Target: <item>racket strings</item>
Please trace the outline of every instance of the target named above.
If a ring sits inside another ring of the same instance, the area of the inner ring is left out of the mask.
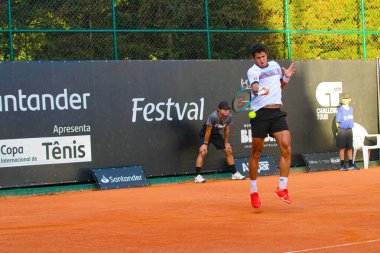
[[[235,96],[233,103],[233,109],[234,107],[235,111],[238,111],[246,107],[248,102],[250,102],[251,98],[250,92],[246,91]]]

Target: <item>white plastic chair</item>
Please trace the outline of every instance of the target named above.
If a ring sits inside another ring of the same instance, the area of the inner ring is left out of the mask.
[[[363,155],[364,168],[368,170],[369,158],[369,150],[374,149],[380,149],[380,134],[368,134],[368,133],[360,124],[354,123],[353,132],[353,162],[355,161],[356,155],[358,149],[362,149]],[[376,145],[370,146],[364,144],[365,138],[367,137],[376,137]]]

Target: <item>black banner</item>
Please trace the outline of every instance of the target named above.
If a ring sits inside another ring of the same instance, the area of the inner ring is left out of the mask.
[[[336,170],[340,169],[340,160],[338,152],[329,152],[325,153],[321,153],[303,154],[302,155],[304,159],[307,166],[309,172],[318,171]]]
[[[279,171],[276,164],[275,160],[274,160],[273,156],[261,156],[260,158],[258,172],[258,176],[263,176],[274,175],[278,174]],[[249,157],[244,157],[242,158],[236,158],[235,160],[235,164],[236,168],[240,173],[248,178],[249,178]]]
[[[102,168],[92,169],[93,174],[98,186],[100,190],[111,189],[115,189],[137,187],[148,186],[150,184],[146,178],[143,166],[123,166],[125,167],[109,168]]]
[[[247,80],[246,73],[252,61],[128,61],[48,62],[1,62],[0,67],[0,122],[2,129],[0,136],[0,188],[79,182],[94,182],[90,168],[119,167],[128,164],[143,164],[147,177],[193,174],[198,148],[198,132],[209,113],[216,109],[219,102],[223,100],[231,102],[233,96]],[[335,114],[341,92],[351,93],[355,122],[364,127],[368,133],[377,133],[377,90],[375,61],[295,61],[297,72],[283,91],[284,110],[288,113],[287,119],[292,135],[292,166],[305,165],[300,153],[327,152],[336,151],[334,138]],[[230,141],[236,157],[248,157],[250,152],[251,140],[249,120],[246,113],[233,113],[233,123],[230,134]],[[217,151],[211,146],[202,171],[210,172],[227,170],[224,154]],[[271,155],[277,160],[279,156],[279,149],[274,139],[269,137],[265,139],[263,155]],[[290,61],[279,61],[281,66],[289,67]],[[356,85],[365,81],[365,85]]]

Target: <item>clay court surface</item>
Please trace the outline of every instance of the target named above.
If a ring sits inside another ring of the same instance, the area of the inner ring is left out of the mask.
[[[272,193],[278,183],[278,176],[259,177],[259,190],[263,207],[256,211],[250,206],[249,193],[249,181],[211,180],[204,184],[185,183],[153,185],[148,187],[117,190],[69,192],[49,195],[22,197],[0,197],[0,252],[174,252],[341,252],[380,252],[380,167],[372,167],[366,170],[342,172],[338,171],[303,173],[292,173],[290,177],[289,190],[294,203],[290,205],[281,201]]]

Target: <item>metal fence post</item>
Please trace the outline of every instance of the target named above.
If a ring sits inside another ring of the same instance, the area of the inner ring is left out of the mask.
[[[112,0],[112,9],[113,25],[113,32],[114,48],[114,59],[117,60],[118,60],[118,47],[117,40],[116,23],[116,19],[115,0]]]
[[[361,0],[361,11],[362,27],[362,32],[363,48],[363,57],[365,61],[367,59],[366,46],[366,36],[365,19],[365,11],[364,0]]]
[[[207,43],[208,59],[211,59],[211,52],[210,39],[209,22],[208,5],[208,0],[205,0],[205,15],[206,29]]]
[[[8,19],[9,37],[9,45],[10,61],[12,61],[14,60],[13,47],[13,40],[12,23],[11,6],[11,0],[8,0]]]
[[[292,59],[291,44],[290,40],[289,17],[288,0],[284,0],[284,4],[285,20],[285,24],[286,38],[288,53],[288,59]]]

